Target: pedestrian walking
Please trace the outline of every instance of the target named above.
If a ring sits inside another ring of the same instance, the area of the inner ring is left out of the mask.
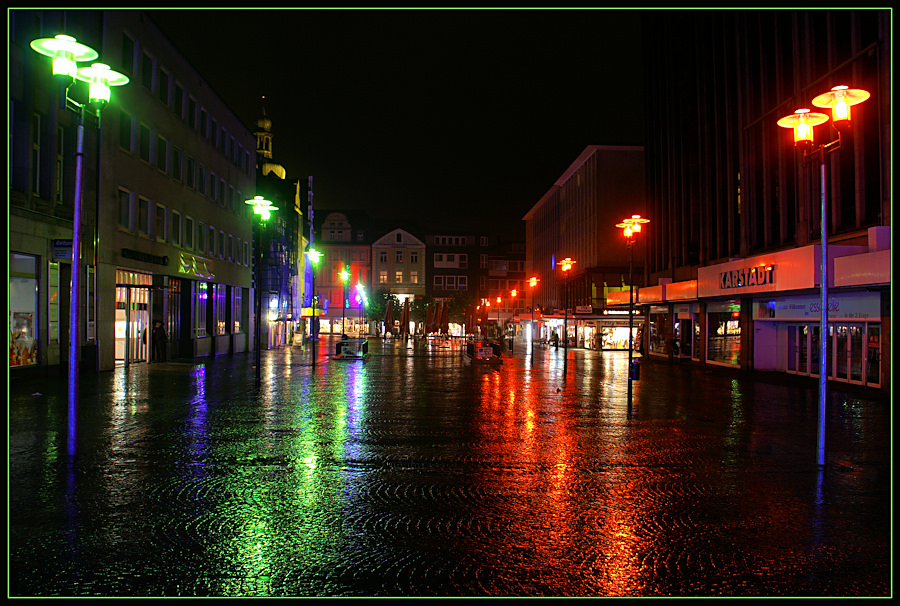
[[[161,321],[157,320],[154,323],[151,335],[151,360],[154,362],[164,362],[166,359],[166,346],[168,341],[168,337]]]

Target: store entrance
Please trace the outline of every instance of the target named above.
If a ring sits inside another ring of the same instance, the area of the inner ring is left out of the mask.
[[[151,275],[117,270],[115,325],[115,362],[117,366],[128,366],[135,363],[146,363],[149,358],[149,326],[151,295]]]

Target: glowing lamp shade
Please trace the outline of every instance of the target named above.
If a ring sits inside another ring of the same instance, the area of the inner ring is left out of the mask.
[[[850,106],[864,102],[870,97],[870,93],[864,90],[858,89],[851,89],[844,85],[834,87],[831,91],[815,97],[811,103],[817,107],[828,108],[832,108],[832,120],[836,128],[841,129],[850,124],[851,115]]]
[[[110,99],[110,89],[114,86],[120,86],[128,83],[130,79],[126,76],[111,69],[108,65],[100,63],[95,63],[88,67],[78,68],[76,75],[76,79],[89,83],[89,103],[93,105],[101,108],[108,104]]]
[[[649,220],[643,218],[639,215],[632,215],[632,217],[625,219],[620,223],[615,226],[624,230],[623,233],[626,238],[631,238],[636,234],[641,232],[641,228],[642,224],[649,223]]]
[[[539,279],[535,277],[531,277],[533,278],[529,278],[529,286],[533,288],[536,287],[537,283],[538,283]]]
[[[569,258],[565,258],[557,264],[560,265],[563,272],[568,272],[572,267],[575,262]]]
[[[61,34],[51,38],[40,38],[31,42],[31,46],[35,51],[52,59],[52,73],[54,77],[58,77],[64,80],[67,87],[75,82],[77,71],[77,62],[91,61],[98,58],[98,53],[90,47],[77,42],[75,38]]]
[[[272,203],[261,196],[256,196],[252,199],[244,201],[247,204],[253,206],[254,213],[260,215],[262,221],[267,221],[271,216],[271,211],[278,210],[278,207],[274,206]]]
[[[828,121],[828,116],[824,114],[810,111],[809,109],[803,108],[795,111],[792,115],[781,118],[777,123],[780,127],[793,129],[795,145],[802,148],[808,148],[812,146],[813,140],[813,127]]]
[[[312,248],[307,251],[307,255],[309,256],[310,260],[314,265],[317,264],[321,256],[320,252]]]

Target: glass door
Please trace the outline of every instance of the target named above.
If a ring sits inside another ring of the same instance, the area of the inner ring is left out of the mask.
[[[835,326],[834,336],[834,356],[835,370],[834,379],[848,381],[849,356],[848,340],[848,327],[844,325]]]
[[[867,327],[867,342],[866,361],[866,382],[873,385],[880,386],[881,383],[880,378],[881,367],[880,362],[881,358],[880,345],[880,325],[869,324]]]
[[[864,358],[863,335],[863,325],[849,325],[849,359],[848,364],[850,381],[856,383],[862,383],[863,377],[863,364]]]

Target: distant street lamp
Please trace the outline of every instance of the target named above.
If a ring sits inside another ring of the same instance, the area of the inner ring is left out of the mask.
[[[803,165],[808,166],[817,154],[820,159],[820,213],[821,235],[821,276],[820,287],[821,303],[819,371],[819,399],[817,445],[817,461],[819,466],[825,466],[825,417],[827,386],[828,302],[828,258],[827,254],[828,238],[828,215],[827,198],[826,155],[841,148],[841,132],[849,132],[850,120],[850,106],[864,102],[870,97],[869,92],[840,85],[833,88],[828,92],[817,96],[812,100],[812,104],[819,107],[832,109],[832,123],[837,133],[837,139],[830,142],[813,147],[813,134],[814,126],[827,122],[829,118],[826,114],[812,112],[808,109],[798,109],[791,115],[782,118],[777,121],[778,126],[793,129],[795,146],[803,150]]]
[[[560,266],[565,278],[564,293],[564,329],[563,334],[564,344],[565,360],[567,363],[567,351],[568,339],[567,330],[568,308],[568,273],[576,262],[568,257],[557,263]]]
[[[633,274],[634,240],[635,235],[641,232],[641,225],[650,222],[639,215],[632,215],[632,217],[625,219],[615,226],[623,229],[623,234],[630,252],[629,277],[629,318],[628,363],[628,404],[630,405],[632,401],[632,383],[636,374],[633,358],[633,315],[634,299]]]
[[[318,337],[316,309],[316,301],[315,276],[316,268],[321,256],[320,252],[311,247],[306,252],[312,265],[312,270],[311,275],[312,279],[311,288],[312,292],[311,297],[312,313],[310,323],[310,331],[312,343],[312,366],[315,367],[316,357],[316,344]]]
[[[356,299],[359,306],[359,311],[360,329],[358,332],[358,337],[362,337],[362,326],[368,323],[364,321],[363,309],[367,307],[367,298],[364,285],[362,283],[358,283],[355,288],[357,292]]]
[[[350,274],[346,267],[344,267],[339,274],[341,279],[343,288],[342,303],[342,322],[341,335],[345,334],[345,310],[347,301],[346,298],[346,290],[350,276]]]
[[[256,373],[255,378],[257,387],[261,382],[261,318],[262,308],[261,304],[262,290],[262,258],[263,254],[261,232],[264,224],[271,216],[271,211],[278,209],[262,196],[256,196],[252,199],[245,200],[245,204],[252,205],[254,214],[259,218],[253,225],[253,232],[255,253],[255,271],[256,275],[255,286],[255,319]]]
[[[100,55],[89,46],[77,42],[75,38],[63,34],[50,38],[33,39],[31,46],[36,52],[52,58],[52,76],[65,87],[64,104],[78,115],[76,134],[76,157],[72,252],[72,272],[70,286],[70,305],[68,374],[69,404],[77,403],[80,344],[80,302],[82,266],[81,261],[81,232],[82,190],[84,147],[84,113],[87,108],[95,119],[99,130],[101,110],[110,102],[110,87],[129,83],[128,77],[111,69],[105,64],[95,63],[88,67],[77,67],[78,62],[92,61]],[[69,89],[76,80],[87,82],[89,86],[87,106],[69,98]]]
[[[497,302],[498,322],[497,331],[497,335],[498,341],[502,342],[501,323],[500,314],[501,298],[499,295],[496,300]]]

